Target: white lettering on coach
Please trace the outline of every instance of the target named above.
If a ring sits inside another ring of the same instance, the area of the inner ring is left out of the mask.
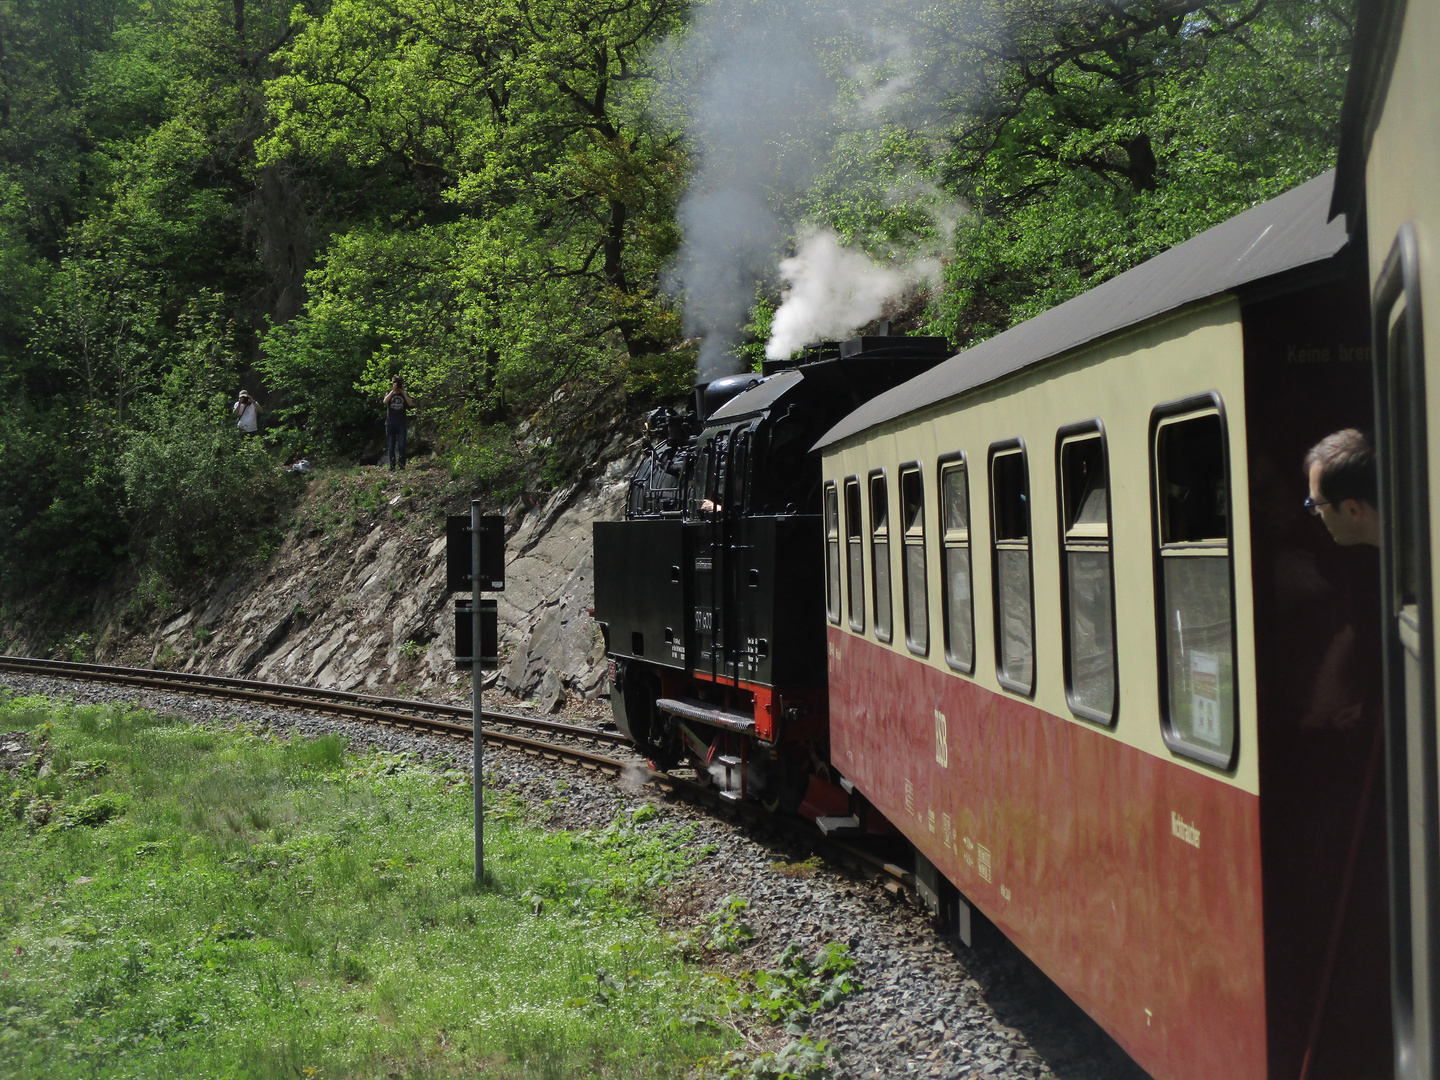
[[[1178,813],[1172,811],[1170,815],[1172,834],[1178,838],[1198,849],[1200,845],[1200,831],[1195,824],[1185,822]]]
[[[938,710],[934,710],[935,730],[935,757],[938,764],[948,768],[948,750],[947,721],[945,715]]]

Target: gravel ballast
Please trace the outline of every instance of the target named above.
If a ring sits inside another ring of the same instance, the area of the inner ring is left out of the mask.
[[[653,802],[664,809],[656,824],[683,821],[697,829],[697,842],[715,849],[689,880],[663,893],[660,916],[675,930],[695,924],[729,895],[749,902],[744,918],[756,934],[738,960],[740,967],[767,968],[791,941],[810,954],[832,941],[848,943],[865,989],[815,1019],[810,1032],[833,1043],[841,1059],[834,1075],[842,1080],[913,1077],[1085,1080],[1143,1080],[1145,1074],[1001,934],[978,917],[973,949],[935,933],[927,913],[893,897],[880,884],[826,868],[798,877],[795,864],[810,854],[790,840],[773,837],[646,789],[509,750],[486,747],[486,787],[514,792],[548,813],[556,828],[602,828],[620,811]],[[357,751],[372,747],[441,768],[470,768],[468,743],[352,721],[229,700],[0,672],[0,688],[85,703],[127,704],[209,725],[241,723],[281,735],[340,735]]]

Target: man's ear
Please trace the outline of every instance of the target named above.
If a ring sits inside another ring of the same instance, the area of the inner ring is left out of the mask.
[[[1374,513],[1373,508],[1359,499],[1345,499],[1340,502],[1338,509],[1352,520],[1358,520],[1364,517],[1369,513]]]

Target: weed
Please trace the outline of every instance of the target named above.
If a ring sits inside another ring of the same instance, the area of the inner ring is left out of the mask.
[[[701,1074],[723,1080],[824,1080],[832,1075],[836,1059],[833,1050],[826,1040],[813,1040],[807,1035],[788,1044],[777,1052],[766,1051],[757,1054],[742,1050],[731,1051]]]
[[[812,959],[807,959],[798,945],[793,942],[786,945],[774,967],[752,973],[749,979],[753,988],[733,992],[730,1003],[738,1011],[762,1012],[772,1023],[781,1024],[789,1034],[801,1035],[814,1013],[826,1011],[863,987],[854,972],[855,964],[846,945],[834,942],[823,946]]]
[[[80,632],[65,645],[64,650],[67,654],[69,659],[74,662],[86,662],[92,660],[94,656],[94,644],[92,635],[87,632]]]
[[[702,857],[692,831],[645,811],[618,814],[609,827],[582,833],[546,833],[528,824],[528,808],[518,798],[490,795],[486,883],[477,890],[469,861],[471,796],[460,774],[438,774],[406,754],[351,756],[338,738],[281,742],[255,732],[207,730],[124,706],[76,707],[0,695],[0,731],[24,730],[38,767],[0,775],[0,910],[6,917],[6,975],[0,995],[0,1075],[23,1080],[179,1075],[236,1077],[414,1075],[680,1077],[703,1061],[720,1062],[736,1034],[716,1018],[712,984],[663,946],[647,908],[649,895]]]
[[[709,929],[708,947],[712,950],[738,954],[746,943],[754,938],[754,931],[743,918],[749,907],[748,901],[738,896],[728,895],[721,900],[718,910],[705,918],[705,924]]]
[[[795,862],[776,861],[771,863],[771,870],[783,877],[806,879],[813,877],[824,865],[823,859],[817,855],[812,855],[804,860]]]

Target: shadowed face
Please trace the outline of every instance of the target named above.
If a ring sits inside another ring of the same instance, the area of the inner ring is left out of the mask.
[[[1379,545],[1378,516],[1375,507],[1368,503],[1355,499],[1346,499],[1336,503],[1326,501],[1321,490],[1323,465],[1317,462],[1311,468],[1309,474],[1309,495],[1319,512],[1319,516],[1337,544],[1344,546],[1367,544]]]

